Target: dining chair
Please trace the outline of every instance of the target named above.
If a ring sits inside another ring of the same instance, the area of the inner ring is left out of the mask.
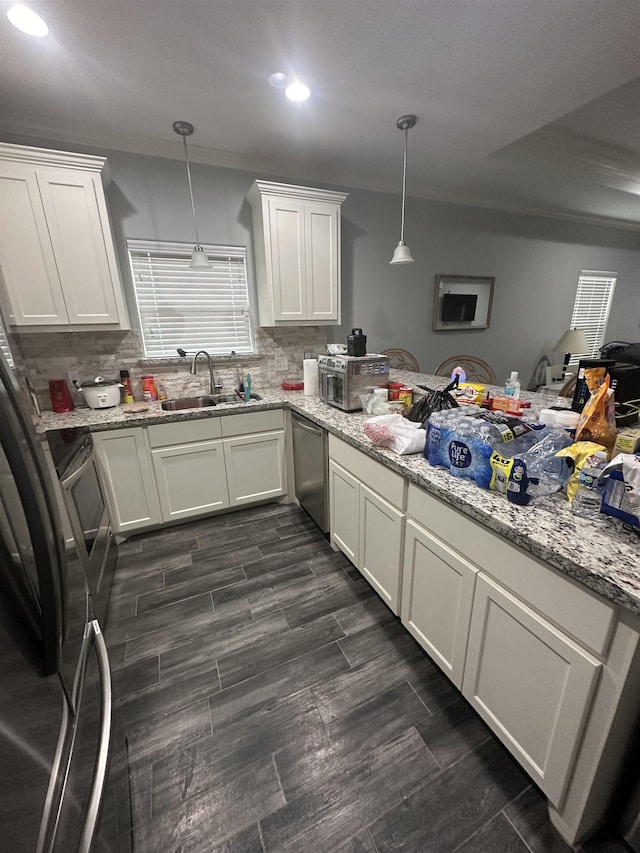
[[[482,382],[493,385],[497,385],[497,378],[493,369],[483,360],[477,357],[469,355],[458,355],[447,358],[437,366],[434,372],[435,376],[450,376],[453,369],[459,366],[463,368],[466,374],[467,381],[476,382]]]
[[[577,380],[577,374],[573,374],[561,388],[558,392],[558,396],[565,397],[573,398],[576,386]]]
[[[381,354],[387,356],[389,360],[389,366],[394,369],[410,371],[415,372],[419,372],[419,364],[416,358],[409,351],[399,348],[389,348],[391,349],[382,350]]]

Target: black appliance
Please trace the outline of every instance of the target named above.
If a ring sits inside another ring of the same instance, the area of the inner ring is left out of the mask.
[[[351,334],[347,336],[347,353],[349,356],[360,357],[364,357],[366,354],[366,345],[367,337],[363,333],[361,328],[353,328]]]
[[[584,375],[584,369],[604,367],[609,375],[610,379],[610,386],[614,391],[614,397],[617,409],[632,401],[638,401],[640,397],[640,365],[621,363],[611,359],[580,359],[578,367],[577,379],[572,404],[572,409],[580,413],[589,398],[589,390]]]
[[[614,390],[614,396],[617,404],[622,404],[640,400],[640,365],[621,363],[616,363],[609,371],[611,382],[611,386]]]
[[[590,396],[590,392],[585,377],[585,370],[597,368],[605,368],[607,373],[615,364],[615,360],[602,358],[600,359],[579,359],[576,383],[571,407],[573,411],[581,412]]]
[[[442,322],[472,322],[475,318],[477,302],[477,295],[467,294],[459,294],[447,293],[442,296]]]
[[[101,834],[98,823],[107,777],[111,723],[111,688],[109,660],[101,627],[93,612],[82,564],[74,548],[66,550],[61,531],[61,519],[40,443],[29,414],[22,409],[21,393],[4,356],[0,354],[0,769],[0,825],[2,829],[2,851],[12,853],[88,853]],[[117,844],[106,841],[99,849],[118,850]]]

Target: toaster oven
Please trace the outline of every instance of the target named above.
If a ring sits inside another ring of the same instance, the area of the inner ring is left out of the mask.
[[[375,354],[369,354],[363,357],[322,355],[318,356],[320,387],[320,394],[322,401],[345,411],[356,411],[362,408],[360,396],[372,392],[375,388],[386,387],[389,377],[389,364],[387,356]]]

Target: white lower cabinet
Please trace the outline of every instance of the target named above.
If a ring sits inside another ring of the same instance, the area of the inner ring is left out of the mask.
[[[285,445],[284,432],[280,430],[275,432],[241,436],[224,439],[224,459],[226,470],[226,481],[228,485],[228,498],[232,507],[282,496],[286,493]]]
[[[98,461],[98,466],[115,533],[121,533],[151,526],[160,522],[160,512],[151,465],[150,453],[144,428],[138,427],[92,433],[92,437]]]
[[[160,523],[184,520],[232,507],[279,498],[287,493],[284,417],[282,410],[204,418],[93,433],[100,464],[100,471],[116,533],[147,528]]]
[[[359,569],[393,612],[398,613],[400,604],[400,588],[401,576],[400,571],[405,515],[363,484],[359,485],[359,559],[357,565]]]
[[[406,521],[403,569],[402,621],[405,626],[449,677],[458,688],[462,687],[466,651],[476,578],[478,569],[422,527],[411,520]]]
[[[362,573],[394,613],[398,614],[400,609],[402,553],[405,518],[403,510],[405,491],[403,478],[333,436],[330,436],[329,482],[330,494],[330,532],[332,544],[346,555]]]
[[[463,685],[463,694],[492,729],[509,748],[553,804],[558,805],[564,793],[584,728],[594,689],[602,667],[601,663],[535,612],[488,577],[480,573],[476,584]]]
[[[330,459],[329,464],[330,511],[330,533],[332,543],[340,550],[358,567],[359,563],[359,481],[334,461]]]
[[[230,505],[222,440],[212,440],[183,445],[164,447],[152,450],[152,457],[161,510],[162,521],[171,521],[221,509]]]

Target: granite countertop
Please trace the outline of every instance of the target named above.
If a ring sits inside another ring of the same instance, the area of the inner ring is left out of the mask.
[[[594,521],[586,521],[572,515],[569,504],[561,494],[542,499],[526,507],[519,507],[507,501],[504,496],[478,488],[471,480],[451,476],[445,469],[432,467],[421,454],[400,456],[386,449],[373,446],[362,430],[368,416],[360,412],[346,413],[321,402],[318,397],[305,397],[302,392],[287,392],[280,389],[258,389],[263,400],[223,404],[207,409],[164,412],[159,403],[150,403],[147,412],[125,415],[123,407],[105,410],[78,409],[66,414],[43,412],[36,428],[41,431],[86,425],[93,431],[168,422],[281,408],[290,408],[306,416],[338,437],[382,463],[435,496],[608,599],[635,613],[640,615],[640,538],[633,532],[625,530],[620,521],[603,515]],[[414,386],[424,384],[431,388],[444,388],[448,380],[428,375],[393,371],[393,378]],[[532,401],[533,410],[563,403],[554,395],[522,392],[521,397]]]

